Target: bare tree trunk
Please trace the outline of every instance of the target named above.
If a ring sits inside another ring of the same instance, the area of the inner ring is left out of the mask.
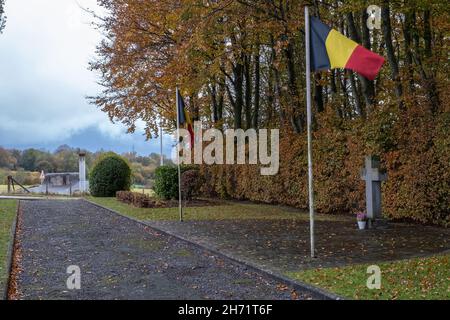
[[[253,123],[252,127],[256,129],[258,128],[259,119],[260,99],[261,74],[260,73],[260,45],[258,42],[257,45],[256,52],[254,57],[255,65],[255,83],[254,98],[254,102]]]
[[[365,111],[369,112],[373,109],[374,101],[374,82],[358,74],[358,78],[361,84],[362,94],[364,98],[365,105],[365,109],[362,108],[362,105],[358,94],[355,97],[355,105],[359,110],[359,115],[364,118],[366,113]],[[346,15],[350,37],[353,40],[358,43],[362,42],[354,20],[353,13],[349,12]],[[367,46],[370,51],[370,35],[368,32],[367,27],[363,23],[363,45]],[[352,83],[352,92],[354,86]],[[356,94],[358,92],[355,90]]]
[[[317,112],[323,112],[324,110],[323,90],[323,86],[319,84],[321,80],[321,75],[317,73],[314,76],[315,83],[314,88],[314,100],[317,110]]]
[[[290,38],[288,46],[284,51],[287,62],[288,74],[288,86],[291,99],[294,106],[291,111],[290,120],[291,123],[295,132],[298,133],[302,132],[304,125],[303,117],[302,116],[302,112],[300,109],[299,98],[299,94],[297,84],[297,75],[295,69],[294,52],[294,48],[293,39]]]
[[[214,82],[208,86],[208,91],[211,99],[212,113],[212,119],[214,124],[216,124],[218,121],[218,98],[216,86],[216,82],[215,84]]]
[[[281,108],[282,91],[281,86],[281,79],[279,70],[274,66],[274,63],[277,59],[277,53],[275,47],[275,41],[273,37],[273,35],[270,36],[271,40],[271,47],[272,63],[270,68],[273,73],[275,83],[274,84],[275,93],[274,96],[274,107],[278,106],[280,110],[279,109],[280,122],[283,123],[286,121],[286,117],[283,108]]]
[[[232,92],[229,86],[226,86],[227,91],[230,102],[233,108],[234,118],[234,128],[238,129],[242,128],[242,113],[244,96],[243,95],[244,73],[244,66],[239,60],[233,67],[233,79],[230,79],[232,83],[234,91],[234,98]]]
[[[218,88],[218,104],[217,109],[218,121],[222,121],[223,119],[224,100],[225,96],[225,80],[226,79],[222,78],[219,81]]]
[[[355,112],[358,116],[362,116],[361,102],[360,102],[358,89],[354,76],[353,72],[346,70],[347,71],[348,79],[349,77],[352,92],[352,96],[354,100],[355,104]]]
[[[234,121],[234,125],[235,129],[243,128],[242,127],[242,120],[243,98],[243,69],[244,69],[241,63],[239,62],[236,67],[235,72],[235,91],[236,95],[235,106],[234,114],[235,118]]]
[[[246,53],[244,60],[244,65],[245,87],[245,96],[244,113],[245,117],[246,129],[247,129],[251,128],[252,124],[252,83],[251,60],[251,55],[247,54]]]
[[[391,77],[395,84],[395,93],[398,100],[398,104],[400,109],[404,109],[403,98],[403,90],[402,85],[400,81],[399,68],[398,63],[392,41],[392,31],[390,17],[390,12],[389,1],[384,0],[381,11],[382,27],[383,34],[385,42],[386,51],[391,71]]]
[[[431,59],[432,57],[432,42],[431,21],[430,10],[428,9],[424,11],[424,34],[425,52],[425,56],[430,66],[428,73],[428,76],[425,82],[425,87],[427,91],[427,94],[431,103],[431,108],[433,112],[436,112],[441,104],[439,94],[437,87],[436,78],[433,72],[433,68]]]
[[[423,17],[424,29],[424,35],[425,51],[425,55],[428,59],[432,57],[432,40],[431,25],[430,10],[425,10],[424,13]]]
[[[412,46],[412,38],[411,31],[413,27],[413,13],[408,11],[405,15],[405,21],[403,31],[404,36],[405,62],[408,73],[409,92],[412,94],[415,92],[414,83],[414,71],[413,67]]]
[[[275,102],[274,73],[272,69],[270,67],[269,71],[267,87],[267,98],[266,117],[267,124],[271,124],[272,123],[275,107]]]
[[[314,95],[313,97],[315,104],[317,112],[323,112],[324,110],[323,86],[320,83],[321,79],[321,75],[319,73],[315,73],[317,74],[314,74]],[[314,1],[313,11],[316,16],[320,18],[319,1],[315,0]]]
[[[341,118],[345,118],[345,111],[347,108],[347,104],[349,100],[348,96],[346,80],[345,75],[344,77],[340,77],[339,80],[344,97],[344,105],[340,110],[340,112]],[[344,74],[345,74],[345,72],[341,73]]]
[[[224,93],[225,88],[224,87],[224,79],[213,79],[211,84],[208,87],[208,92],[210,96],[211,100],[212,114],[212,120],[214,124],[216,124],[223,119],[223,115]]]
[[[330,90],[332,95],[333,95],[337,94],[336,77],[336,70],[331,70],[330,88]]]

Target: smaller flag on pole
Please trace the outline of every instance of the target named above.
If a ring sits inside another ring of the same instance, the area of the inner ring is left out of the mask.
[[[194,146],[194,134],[193,125],[188,111],[187,111],[185,103],[183,98],[178,89],[177,94],[178,118],[178,122],[180,126],[184,126],[184,128],[188,130],[190,134],[190,143],[192,149]]]
[[[370,80],[374,80],[377,76],[385,60],[383,57],[369,50],[326,25],[316,17],[310,17],[311,60],[311,67],[313,71],[334,69],[337,68],[343,68],[352,70],[360,74]]]

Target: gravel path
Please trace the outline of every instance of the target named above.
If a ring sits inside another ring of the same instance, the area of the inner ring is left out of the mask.
[[[47,201],[22,201],[22,226],[17,238],[21,246],[22,256],[19,266],[22,270],[17,279],[18,291],[22,299],[272,299],[311,298],[307,295],[293,291],[289,286],[274,281],[265,274],[252,272],[242,265],[219,258],[206,251],[115,214],[81,200],[65,201]],[[81,290],[67,290],[66,281],[69,276],[66,271],[70,265],[78,265],[81,270]]]

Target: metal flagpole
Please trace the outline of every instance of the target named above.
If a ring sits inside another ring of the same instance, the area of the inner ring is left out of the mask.
[[[160,165],[162,166],[164,165],[163,150],[163,134],[162,121],[162,117],[160,116],[161,117],[160,120]]]
[[[310,225],[310,234],[311,256],[313,259],[315,256],[315,250],[314,227],[314,205],[313,182],[312,157],[312,148],[311,125],[312,120],[311,101],[311,77],[310,54],[310,23],[309,8],[305,5],[305,22],[306,66],[306,85],[307,107],[307,125],[308,147],[308,177],[309,199]]]
[[[177,149],[178,175],[179,195],[179,210],[180,222],[184,221],[183,220],[182,198],[181,187],[181,167],[180,160],[179,151],[178,147],[180,143],[180,135],[179,128],[180,130],[179,117],[179,111],[180,113],[179,106],[179,98],[178,100],[179,94],[179,90],[177,86],[176,91],[176,99],[177,119]]]

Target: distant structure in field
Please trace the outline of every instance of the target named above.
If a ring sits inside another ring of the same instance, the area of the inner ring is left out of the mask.
[[[50,173],[44,174],[43,177],[41,173],[41,185],[37,187],[31,188],[30,187],[30,191],[34,193],[46,193],[53,194],[70,195],[74,193],[83,193],[87,192],[89,188],[89,184],[86,178],[86,169],[85,158],[86,154],[83,152],[79,152],[79,172]]]

